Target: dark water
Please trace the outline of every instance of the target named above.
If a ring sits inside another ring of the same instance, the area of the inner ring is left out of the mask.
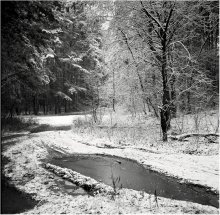
[[[1,214],[10,214],[21,213],[26,211],[34,207],[38,202],[33,200],[30,195],[22,193],[14,187],[10,185],[9,184],[4,176],[2,176],[1,179]]]
[[[121,179],[116,183],[117,187],[121,187],[128,188],[136,190],[143,190],[150,194],[154,194],[156,189],[157,195],[162,197],[199,203],[205,205],[210,205],[215,207],[219,207],[218,197],[215,193],[206,191],[206,189],[202,187],[184,184],[180,184],[177,180],[159,173],[149,170],[138,164],[132,161],[125,159],[118,158],[106,156],[100,156],[96,155],[90,156],[81,155],[79,156],[60,158],[55,158],[49,161],[51,163],[58,166],[68,168],[78,172],[82,174],[93,178],[104,183],[112,186],[112,176],[114,179],[119,178]]]

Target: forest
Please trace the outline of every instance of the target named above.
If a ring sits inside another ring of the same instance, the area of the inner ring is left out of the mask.
[[[218,24],[218,1],[172,2],[126,2],[126,8],[123,2],[95,2],[91,1],[43,2],[30,1],[24,2],[6,2],[2,1],[2,74],[1,78],[2,116],[6,117],[23,114],[56,114],[88,110],[94,110],[94,120],[96,120],[96,110],[100,107],[109,107],[116,111],[121,108],[134,115],[138,112],[142,112],[146,115],[150,114],[161,119],[161,126],[166,140],[166,132],[170,126],[170,119],[180,113],[188,114],[218,107],[219,76],[218,69],[218,38],[219,33]]]
[[[41,203],[31,212],[42,213],[73,213],[73,207],[76,213],[143,213],[215,213],[219,205],[218,169],[219,105],[219,1],[167,1],[117,0],[105,1],[85,0],[43,1],[30,0],[26,1],[1,1],[1,120],[3,176],[22,192],[35,195],[34,200]],[[167,185],[163,178],[155,179],[151,176],[153,181],[166,184],[164,193],[155,187],[150,191],[135,187],[134,191],[128,191],[130,184],[123,189],[131,175],[116,175],[112,168],[108,170],[110,182],[105,182],[112,187],[107,189],[96,176],[77,173],[62,169],[62,165],[57,160],[71,155],[78,156],[73,162],[81,162],[79,157],[84,155],[88,166],[93,170],[92,163],[103,172],[107,171],[102,165],[116,159],[115,163],[122,165],[133,166],[129,163],[132,159],[138,164],[175,179],[169,181],[178,179],[178,183],[198,185],[194,190],[188,187],[173,191],[174,182]],[[80,197],[61,194],[60,190],[69,190],[70,182],[85,190],[80,190]],[[181,189],[189,189],[189,193],[185,196],[181,194]],[[169,195],[169,189],[175,193],[175,202]],[[59,181],[53,174],[57,175],[68,182]],[[191,192],[196,192],[188,196],[195,196],[193,201],[186,196]],[[87,192],[93,196],[93,200],[86,196]],[[197,196],[196,189],[203,194]],[[14,212],[5,208],[3,212]],[[53,185],[57,179],[60,185]],[[98,156],[90,160],[89,156]],[[52,192],[50,187],[57,187]],[[186,206],[180,201],[187,201]],[[120,203],[120,197],[125,203]]]

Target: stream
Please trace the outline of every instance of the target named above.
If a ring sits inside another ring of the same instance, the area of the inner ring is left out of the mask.
[[[218,195],[213,192],[206,190],[203,186],[180,183],[177,179],[166,176],[165,175],[145,168],[141,165],[131,160],[115,157],[99,155],[79,155],[75,156],[59,158],[54,158],[47,161],[50,163],[64,168],[68,168],[72,170],[95,179],[108,185],[113,186],[113,180],[118,188],[122,187],[140,191],[142,190],[150,194],[155,194],[159,196],[179,200],[188,201],[212,206],[219,208]]]

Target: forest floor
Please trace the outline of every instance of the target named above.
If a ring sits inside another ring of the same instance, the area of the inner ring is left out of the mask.
[[[101,214],[106,213],[110,214],[137,213],[171,213],[175,214],[186,213],[193,214],[197,213],[204,214],[218,214],[219,210],[215,207],[203,205],[191,202],[181,201],[160,197],[158,197],[158,206],[151,196],[146,193],[122,188],[114,199],[107,193],[100,193],[94,196],[85,195],[81,188],[76,189],[76,195],[71,195],[60,188],[55,181],[56,177],[54,174],[46,170],[42,165],[42,159],[55,156],[57,152],[65,154],[101,154],[118,156],[135,160],[151,169],[179,179],[184,183],[190,183],[203,186],[219,194],[219,148],[218,139],[196,138],[189,138],[185,141],[176,141],[170,140],[166,143],[162,143],[158,120],[152,117],[146,119],[141,116],[135,118],[125,115],[118,116],[111,113],[100,115],[98,125],[93,123],[91,119],[88,115],[82,116],[44,116],[34,117],[38,124],[33,125],[30,129],[17,132],[11,132],[7,131],[2,134],[2,156],[8,160],[3,169],[4,175],[21,191],[32,195],[33,198],[40,202],[32,209],[24,213],[88,213]],[[218,132],[218,111],[212,111],[198,115],[189,115],[172,120],[172,130],[173,134],[192,132]]]

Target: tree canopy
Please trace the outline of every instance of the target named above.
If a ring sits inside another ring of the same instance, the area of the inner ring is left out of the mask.
[[[171,119],[181,112],[190,113],[206,108],[214,108],[218,103],[219,77],[218,73],[219,17],[219,3],[215,1],[112,1],[105,2],[81,1],[2,1],[2,73],[1,80],[2,112],[5,116],[23,113],[27,114],[71,112],[88,109],[93,110],[95,122],[97,108],[103,106],[111,107],[116,112],[116,106],[120,106],[134,115],[138,112],[142,112],[146,115],[151,114],[160,119],[163,133],[163,138],[166,142]]]
[[[79,101],[90,96],[87,92],[91,91],[92,86],[88,82],[88,77],[98,69],[102,60],[100,53],[100,49],[101,43],[98,23],[91,29],[87,28],[93,20],[88,19],[85,11],[93,4],[89,3],[80,2],[38,1],[27,1],[23,2],[13,1],[8,2],[2,2],[2,83],[1,87],[2,93],[2,99],[5,101],[2,107],[2,111],[6,113],[10,110],[11,114],[16,110],[18,114],[21,110],[25,109],[25,112],[32,111],[37,114],[42,106],[45,113],[53,109],[57,114],[64,107],[66,111],[73,108],[78,109]]]

